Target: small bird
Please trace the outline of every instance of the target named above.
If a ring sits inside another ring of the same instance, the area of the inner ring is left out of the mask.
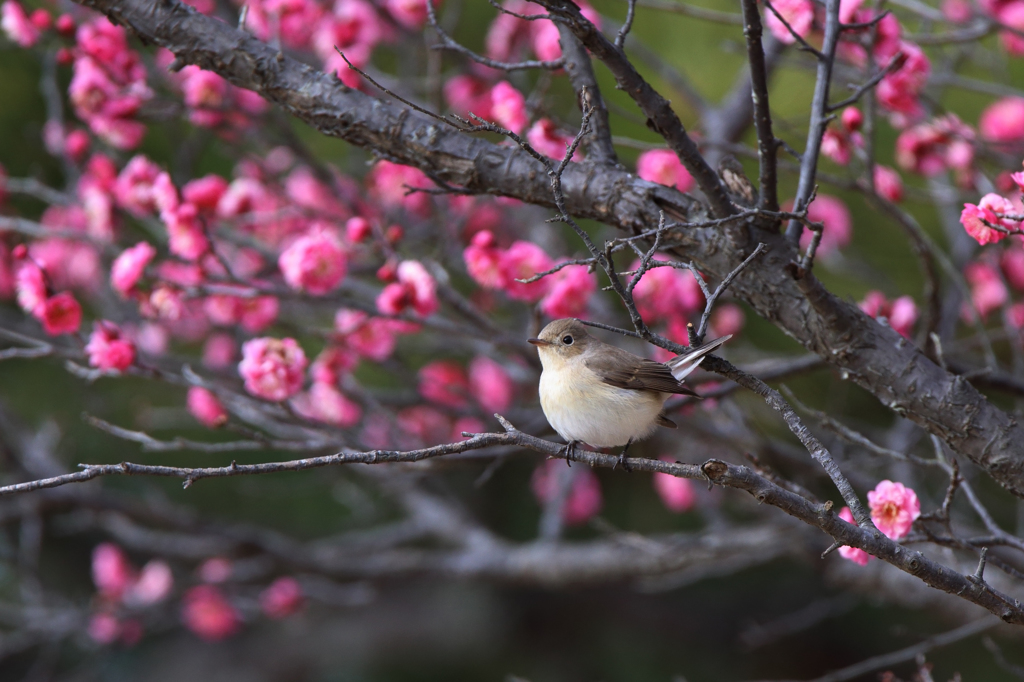
[[[540,379],[539,392],[542,409],[550,425],[567,442],[566,453],[570,459],[580,442],[599,448],[625,446],[618,460],[625,466],[625,453],[633,442],[650,436],[658,426],[677,428],[662,412],[664,404],[672,393],[700,397],[681,381],[700,364],[706,355],[731,339],[730,335],[713,340],[665,363],[645,359],[592,337],[580,320],[567,318],[550,322],[536,338],[527,339],[529,343],[537,346],[543,369]]]

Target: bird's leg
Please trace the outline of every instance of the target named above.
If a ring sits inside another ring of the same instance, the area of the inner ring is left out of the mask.
[[[565,458],[566,458],[567,466],[571,467],[571,462],[574,458],[576,453],[576,449],[581,441],[575,440],[569,440],[564,448]]]
[[[632,472],[632,467],[626,463],[626,454],[634,439],[630,438],[625,445],[619,456],[618,461],[615,466],[621,466],[627,472]]]

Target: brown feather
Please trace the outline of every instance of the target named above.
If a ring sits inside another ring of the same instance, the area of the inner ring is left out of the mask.
[[[688,395],[699,397],[697,393],[676,379],[667,365],[639,357],[619,348],[609,345],[601,347],[601,351],[586,360],[586,366],[597,374],[603,382],[619,388]]]
[[[673,429],[676,429],[677,427],[676,423],[669,419],[663,414],[659,414],[656,419],[655,423],[660,426]]]

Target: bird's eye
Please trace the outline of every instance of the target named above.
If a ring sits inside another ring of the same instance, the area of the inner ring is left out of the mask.
[[[567,335],[562,338],[562,343],[565,345],[572,345],[574,341],[573,337],[571,335]]]

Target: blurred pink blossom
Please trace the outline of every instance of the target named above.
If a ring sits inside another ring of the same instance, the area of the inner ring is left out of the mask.
[[[898,203],[902,201],[904,192],[902,179],[896,170],[883,165],[878,164],[874,166],[874,178],[875,190],[880,196],[893,203]]]
[[[399,328],[393,321],[379,318],[372,318],[365,312],[347,309],[340,309],[335,316],[335,329],[339,334],[341,342],[361,357],[380,362],[390,357],[396,347]]]
[[[182,187],[181,193],[184,201],[193,204],[202,212],[212,212],[216,210],[218,204],[228,188],[228,182],[221,176],[214,174],[211,174],[191,180]]]
[[[32,47],[38,40],[40,36],[40,31],[29,19],[21,5],[15,0],[6,0],[0,7],[0,27],[7,36],[21,47],[26,48]]]
[[[111,269],[111,285],[114,290],[123,297],[127,298],[143,275],[146,267],[156,255],[156,249],[147,242],[140,242],[124,251],[114,260]]]
[[[637,161],[637,175],[642,179],[675,188],[682,192],[689,192],[694,187],[694,180],[690,174],[673,151],[666,149],[654,149],[641,153]]]
[[[1017,33],[1024,30],[1024,2],[1017,0],[1004,4],[998,12],[997,17],[1000,23],[1016,31],[1005,30],[1000,32],[1000,38],[1004,47],[1011,56],[1019,56],[1024,55],[1024,38]]]
[[[489,289],[499,289],[503,287],[505,282],[505,274],[502,267],[503,250],[497,247],[493,234],[487,230],[483,230],[476,233],[462,254],[469,274],[478,284]]]
[[[858,548],[847,546],[841,546],[838,550],[839,555],[844,558],[862,566],[866,565],[873,558],[864,551]],[[855,520],[849,507],[844,506],[838,514],[839,518],[851,524],[856,525]]]
[[[574,467],[570,473],[573,477],[569,492],[562,510],[563,521],[569,525],[580,525],[599,513],[603,505],[603,498],[597,475],[588,467]],[[565,464],[556,458],[545,461],[535,470],[531,479],[531,487],[536,498],[542,504],[549,502],[558,492],[559,469],[565,468]]]
[[[210,244],[205,232],[197,207],[189,203],[183,203],[175,208],[162,211],[160,215],[167,229],[169,237],[169,248],[172,253],[188,261],[196,261],[210,250]]]
[[[447,442],[451,435],[451,420],[446,414],[435,408],[427,405],[414,405],[400,411],[396,416],[395,420],[400,430],[407,436],[414,438],[414,445],[430,446]]]
[[[199,585],[191,588],[186,592],[183,598],[182,619],[184,624],[198,636],[204,640],[217,641],[224,639],[236,633],[242,624],[238,613],[218,588],[212,585]]]
[[[851,241],[853,223],[851,214],[843,201],[836,197],[819,193],[809,207],[807,216],[810,221],[823,223],[824,229],[816,254],[820,257],[827,257],[848,245]],[[802,235],[800,244],[802,249],[806,249],[812,238],[811,230],[805,229]]]
[[[179,202],[177,191],[170,179],[169,175],[153,162],[143,155],[137,155],[131,159],[118,176],[113,187],[113,194],[119,206],[137,216],[144,216],[176,208]]]
[[[378,296],[376,302],[378,311],[386,315],[398,315],[410,308],[420,317],[428,317],[440,307],[437,298],[435,281],[419,261],[408,260],[400,263],[397,268],[396,275],[398,281],[387,285]]]
[[[136,580],[125,593],[123,598],[125,603],[134,606],[149,606],[165,600],[171,593],[174,583],[173,575],[168,564],[161,560],[151,560],[143,567]]]
[[[126,337],[118,326],[110,321],[102,320],[94,323],[94,329],[84,350],[88,356],[90,365],[99,369],[107,371],[123,371],[134,363],[136,354],[135,347],[131,340]]]
[[[502,288],[511,299],[535,303],[547,294],[553,283],[546,277],[534,282],[524,283],[515,280],[524,280],[554,267],[554,262],[541,247],[531,242],[523,241],[516,241],[502,254],[500,264],[503,279]]]
[[[952,113],[902,131],[897,139],[895,157],[898,165],[903,168],[926,176],[934,176],[948,169],[964,171],[972,165],[974,156],[973,143],[975,135],[973,129],[962,122]]]
[[[107,645],[116,641],[121,636],[121,624],[117,617],[111,613],[102,611],[91,615],[87,628],[88,635],[96,643],[102,645]]]
[[[910,338],[918,316],[918,309],[912,297],[908,296],[902,296],[891,302],[887,298],[881,291],[873,290],[867,293],[859,306],[865,313],[877,319],[882,318],[886,319],[890,327],[905,338]]]
[[[719,303],[715,308],[712,313],[709,320],[709,327],[713,337],[718,337],[738,334],[744,326],[745,322],[745,315],[742,308],[738,305],[733,303]]]
[[[679,513],[689,511],[696,503],[696,493],[693,483],[688,479],[656,471],[653,475],[653,485],[664,505],[672,512]],[[671,463],[675,462],[674,458],[666,456],[660,460]]]
[[[993,311],[1003,306],[1009,298],[1008,292],[996,269],[984,262],[976,261],[967,265],[964,270],[964,276],[971,289],[971,299],[983,321]],[[965,304],[961,314],[966,321],[974,318],[973,311]]]
[[[796,42],[795,33],[801,37],[806,37],[812,28],[814,17],[814,6],[810,0],[775,0],[772,5],[790,27],[793,34],[775,13],[765,8],[765,23],[776,39],[785,44],[792,44]]]
[[[224,369],[231,365],[236,355],[238,349],[235,340],[231,335],[224,333],[216,333],[209,336],[204,344],[202,354],[202,362],[205,367],[212,369]]]
[[[923,113],[919,99],[931,73],[931,63],[920,47],[904,40],[900,45],[901,57],[894,57],[902,60],[903,64],[887,74],[879,83],[876,89],[878,100],[882,107],[903,116],[902,121],[918,119]]]
[[[544,314],[554,319],[570,317],[580,318],[585,317],[588,304],[591,297],[597,290],[597,283],[595,275],[589,272],[586,266],[571,265],[563,268],[557,272],[544,278],[550,280],[549,291],[540,302],[540,307]]]
[[[301,393],[292,399],[291,403],[296,412],[301,416],[307,419],[345,428],[350,427],[358,423],[362,416],[362,410],[358,404],[348,398],[334,385],[315,381],[307,392]]]
[[[501,126],[518,134],[522,132],[528,122],[528,115],[526,107],[526,101],[524,95],[507,81],[501,81],[490,90],[491,109],[489,119]]]
[[[539,153],[558,161],[563,160],[568,150],[568,146],[573,142],[574,136],[561,132],[553,121],[547,118],[541,118],[534,123],[526,133],[526,138],[530,145]],[[571,160],[578,161],[583,157],[578,147]]]
[[[913,523],[920,515],[920,503],[915,492],[901,483],[883,480],[871,491],[867,495],[872,521],[881,532],[891,539],[897,540],[906,536],[909,532]]]
[[[704,304],[704,298],[698,283],[694,278],[691,272],[677,269],[673,267],[662,266],[649,269],[643,275],[635,287],[633,292],[638,311],[649,325],[679,317],[684,318],[702,308]],[[630,268],[633,272],[639,269],[641,263],[637,260],[631,264]],[[668,257],[658,253],[654,259],[660,261],[668,261]]]
[[[245,381],[245,388],[252,395],[269,400],[278,401],[291,397],[301,389],[307,364],[305,353],[293,338],[278,339],[269,337],[250,339],[242,347],[243,359],[239,365],[239,373]]]
[[[285,576],[277,579],[260,593],[260,605],[263,612],[268,618],[280,619],[296,613],[303,605],[304,599],[301,587],[294,578]]]
[[[514,383],[508,373],[502,365],[487,356],[478,355],[472,359],[469,365],[468,376],[468,384],[469,392],[486,413],[492,414],[496,412],[501,413],[507,410],[512,403],[515,391]]]
[[[438,360],[423,366],[418,373],[418,389],[421,396],[432,403],[454,408],[462,408],[467,405],[470,392],[469,380],[461,366],[452,361]]]
[[[419,192],[409,193],[410,188],[431,188],[435,186],[424,173],[416,168],[381,160],[376,163],[368,175],[366,180],[370,194],[386,208],[403,207],[410,212],[421,217],[425,217],[430,214],[431,200],[429,194]]]
[[[188,410],[196,419],[207,427],[214,428],[221,426],[228,421],[228,415],[221,402],[214,393],[207,389],[199,386],[191,386],[188,392],[186,402]]]
[[[1018,143],[1024,141],[1024,98],[1018,97],[1007,97],[997,101],[986,108],[982,113],[979,119],[978,129],[983,139],[990,142],[1001,143]]]
[[[314,295],[323,295],[337,288],[345,276],[347,269],[346,255],[339,238],[335,232],[322,223],[315,223],[307,233],[291,243],[289,247],[281,253],[278,264],[286,282],[292,289],[304,291]]]
[[[1011,231],[1016,231],[1020,229],[1020,223],[1001,217],[1004,215],[1017,213],[1012,202],[997,194],[990,193],[983,196],[978,205],[966,203],[960,217],[960,221],[967,233],[981,245],[998,242],[1010,235],[1006,232],[994,229],[990,225],[999,226]]]
[[[45,332],[51,336],[55,336],[77,332],[81,324],[82,312],[81,306],[70,292],[62,292],[52,296],[48,297],[36,311],[36,316],[42,324]]]
[[[105,597],[115,600],[119,600],[123,594],[135,580],[134,572],[123,550],[115,544],[109,543],[101,543],[94,548],[92,554],[92,579],[99,593]]]
[[[213,584],[217,584],[225,582],[230,579],[233,569],[231,561],[223,557],[213,557],[203,562],[199,567],[197,571],[199,579],[204,582]]]

